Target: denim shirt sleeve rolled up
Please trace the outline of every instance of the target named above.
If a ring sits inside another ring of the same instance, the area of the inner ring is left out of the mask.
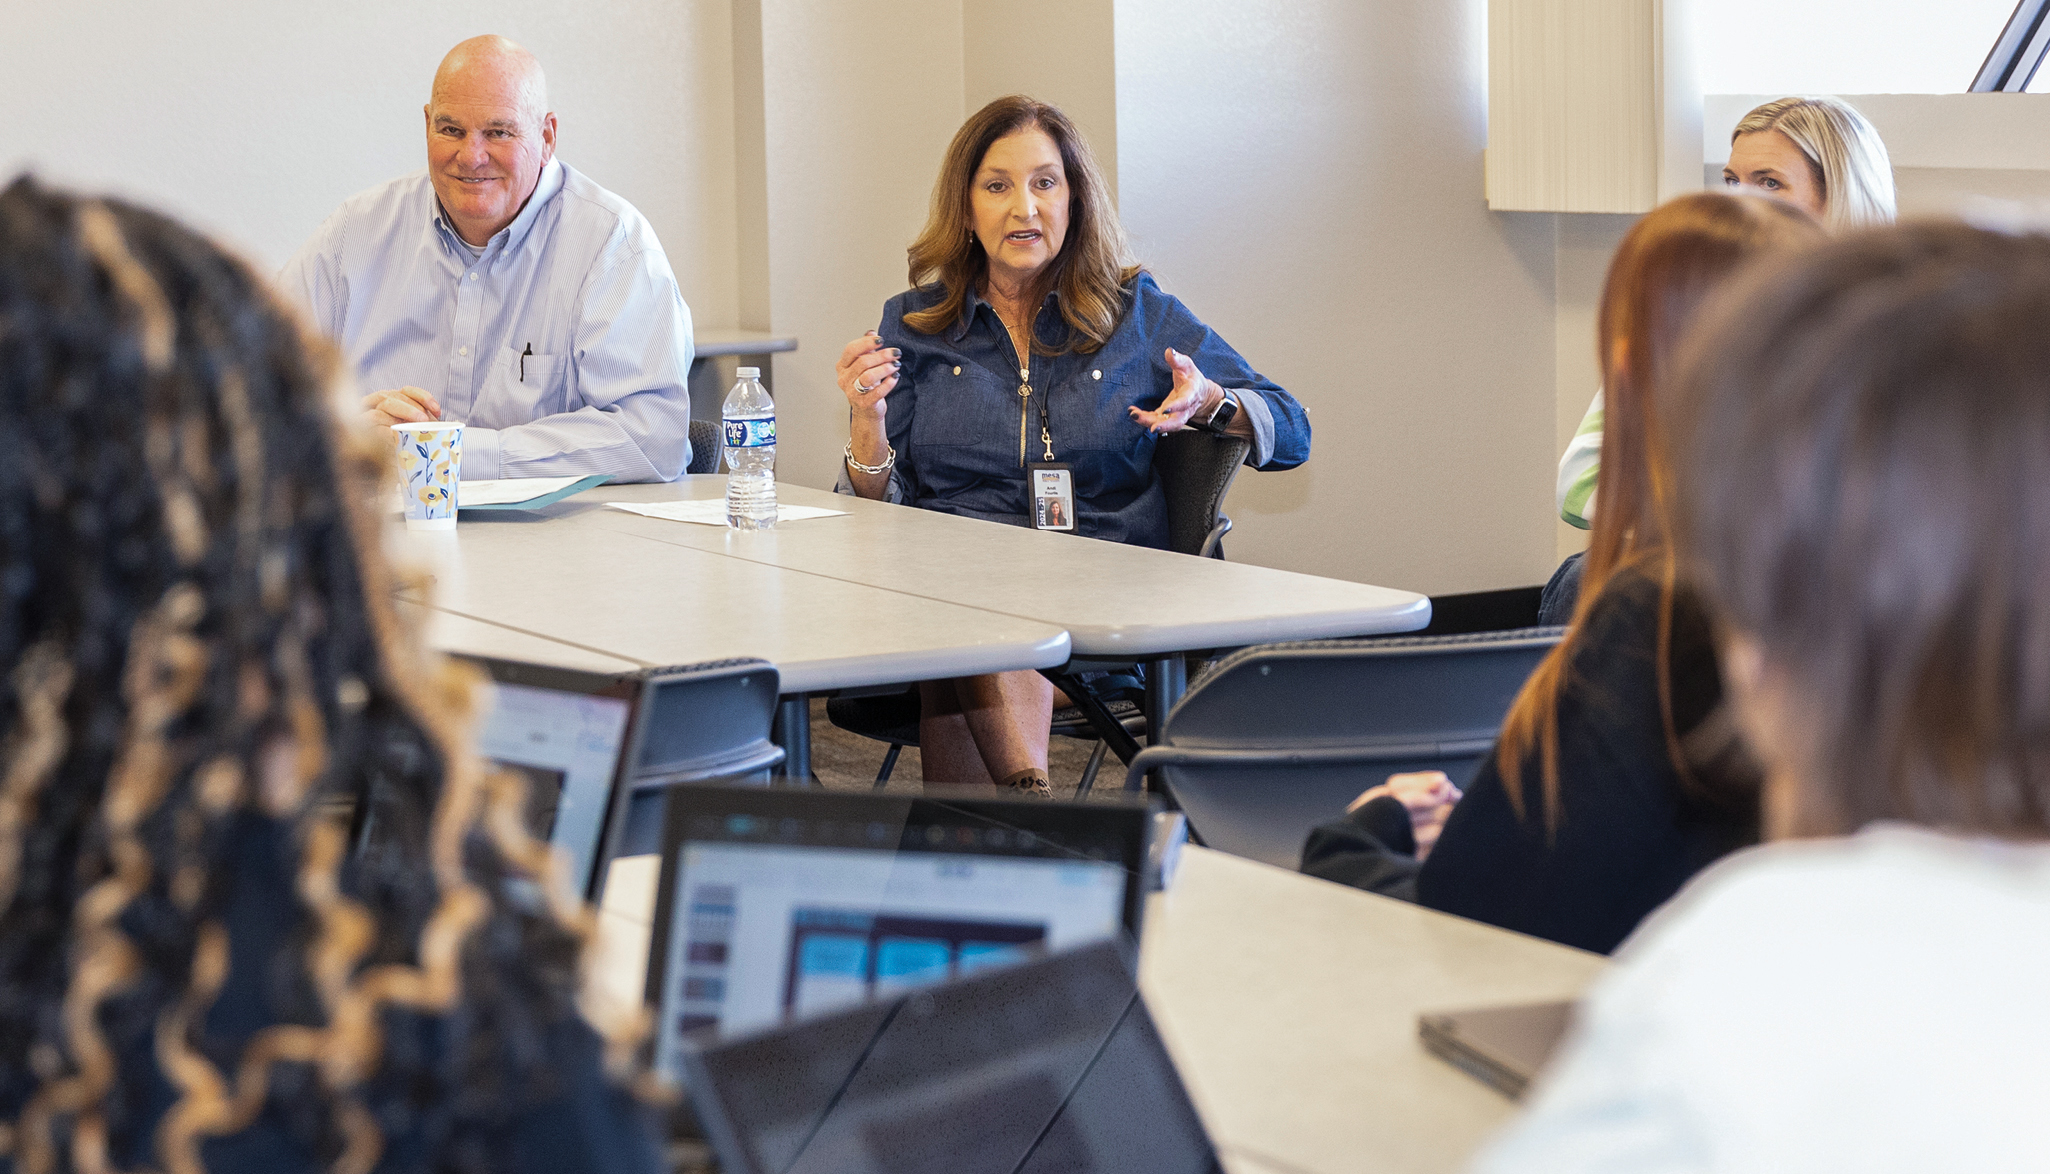
[[[1043,402],[1054,461],[1073,467],[1078,534],[1164,549],[1168,533],[1164,494],[1152,460],[1157,438],[1129,415],[1129,407],[1156,410],[1172,391],[1173,377],[1163,352],[1170,347],[1190,357],[1203,374],[1237,395],[1255,433],[1247,464],[1262,471],[1294,468],[1308,458],[1311,432],[1304,409],[1289,393],[1254,370],[1230,345],[1142,272],[1126,288],[1126,310],[1105,346],[1092,353],[1033,354],[1028,360],[1032,396],[1020,396],[1020,367],[1007,333],[991,306],[972,295],[961,319],[939,333],[927,335],[905,325],[904,316],[940,301],[937,287],[908,291],[887,302],[879,330],[883,343],[903,350],[899,382],[886,401],[886,433],[898,456],[886,497],[891,502],[1021,526],[1029,525],[1027,466],[1047,459],[1040,410]],[[1060,350],[1069,329],[1052,294],[1034,324],[1044,346]],[[839,489],[853,492],[842,466]]]

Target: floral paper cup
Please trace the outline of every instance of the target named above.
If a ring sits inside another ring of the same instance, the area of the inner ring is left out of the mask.
[[[407,529],[444,530],[455,528],[458,503],[463,424],[454,422],[400,423],[390,426],[395,434]]]

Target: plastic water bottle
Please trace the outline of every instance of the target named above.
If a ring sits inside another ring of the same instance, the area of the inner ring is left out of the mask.
[[[776,493],[773,470],[776,447],[776,424],[774,404],[759,379],[759,368],[742,366],[737,371],[738,381],[723,403],[724,446],[729,473],[727,492],[727,520],[729,527],[742,530],[773,529],[777,515]]]

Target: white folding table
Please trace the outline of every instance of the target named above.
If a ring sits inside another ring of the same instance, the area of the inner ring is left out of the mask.
[[[1422,1049],[1416,1032],[1419,1012],[1576,998],[1606,965],[1603,957],[1218,852],[1190,847],[1172,889],[1150,898],[1141,954],[1141,989],[1210,1132],[1234,1174],[1341,1174],[1352,1171],[1446,1174],[1462,1169],[1478,1146],[1514,1113],[1514,1102]]]
[[[1262,642],[1412,631],[1429,622],[1430,602],[1419,594],[1286,571],[1001,525],[779,484],[780,501],[845,511],[756,533],[645,517],[606,506],[723,496],[725,477],[705,474],[668,484],[602,486],[541,510],[464,514],[453,533],[406,533],[395,541],[403,556],[428,563],[436,577],[432,606],[467,619],[642,665],[669,665],[730,656],[759,656],[778,664],[786,696],[778,724],[793,776],[809,776],[809,719],[804,693],[1096,661],[1148,663],[1148,727],[1156,732],[1185,687],[1183,653]]]
[[[1007,526],[779,483],[779,502],[847,511],[845,516],[794,522],[768,532],[748,533],[650,518],[610,509],[588,512],[585,524],[757,563],[829,577],[944,604],[974,607],[1055,625],[1069,632],[1074,660],[1148,663],[1148,730],[1156,731],[1185,688],[1184,653],[1274,641],[1385,634],[1416,630],[1430,621],[1430,602],[1420,594],[1270,568]],[[602,486],[566,503],[623,501],[644,502],[715,498],[724,494],[724,476],[700,474],[662,485]]]
[[[799,780],[810,777],[808,692],[1061,665],[1070,655],[1067,634],[1052,624],[945,603],[671,544],[588,524],[589,506],[566,503],[530,514],[509,511],[467,516],[450,532],[394,531],[393,555],[432,576],[426,604],[447,617],[430,625],[429,636],[442,649],[614,672],[751,656],[776,664],[785,698],[778,715],[779,739],[789,756],[784,769]]]

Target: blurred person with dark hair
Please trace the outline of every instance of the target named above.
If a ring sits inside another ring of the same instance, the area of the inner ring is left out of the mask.
[[[589,924],[544,846],[526,836],[517,781],[488,773],[468,742],[478,694],[473,675],[429,654],[396,614],[372,504],[390,452],[337,418],[335,360],[243,265],[177,223],[122,203],[67,197],[23,178],[0,194],[0,873],[0,1165],[13,1171],[656,1171],[660,1156],[638,1103],[606,1077],[607,1043],[578,1011],[578,969]],[[376,794],[377,850],[350,855],[348,807]]]
[[[1765,844],[1706,871],[1629,942],[1582,1006],[1575,1031],[1519,1123],[1480,1165],[1485,1170],[1978,1171],[2050,1169],[2050,1020],[2043,1003],[2050,972],[2050,477],[2050,238],[1935,223],[1863,234],[1759,268],[1716,298],[1680,359],[1671,428],[1678,545],[1687,573],[1714,617],[1736,716],[1765,769]]]
[[[1293,469],[1308,458],[1312,433],[1305,412],[1293,396],[1266,378],[1132,259],[1108,186],[1085,138],[1059,108],[1015,94],[992,101],[962,124],[940,164],[925,228],[909,248],[910,289],[885,303],[881,327],[846,345],[836,375],[852,415],[839,490],[914,507],[1021,526],[1053,517],[1035,513],[1027,470],[1039,463],[1066,465],[1073,491],[1061,523],[1080,535],[1159,548],[1169,541],[1165,495],[1152,458],[1158,436],[1192,427],[1247,438],[1250,468]],[[1024,671],[922,683],[919,743],[927,781],[1000,784],[1047,795],[1047,742],[1055,690],[1040,674]]]
[[[1304,872],[1589,950],[1608,952],[1698,869],[1758,837],[1756,777],[1731,736],[1707,620],[1692,593],[1675,584],[1667,519],[1670,478],[1663,441],[1666,388],[1680,339],[1709,293],[1751,259],[1820,239],[1821,232],[1805,212],[1759,196],[1704,193],[1672,200],[1640,220],[1622,241],[1606,278],[1598,321],[1598,347],[1612,403],[1605,510],[1595,519],[1579,599],[1566,634],[1519,691],[1494,748],[1462,795],[1442,772],[1403,773],[1361,794],[1343,818],[1315,829],[1302,851]]]

